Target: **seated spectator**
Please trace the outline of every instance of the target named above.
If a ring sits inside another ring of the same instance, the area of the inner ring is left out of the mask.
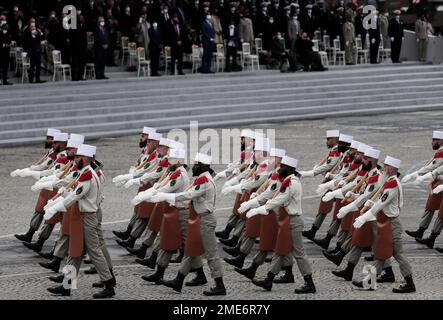
[[[313,52],[313,45],[312,41],[308,37],[306,32],[303,32],[300,38],[296,40],[296,50],[298,54],[299,61],[303,66],[305,71],[322,71],[327,70],[323,66],[321,62],[321,58],[318,52]]]
[[[271,58],[270,62],[269,67],[273,69],[280,69],[282,65],[286,58],[286,51],[284,38],[282,36],[280,32],[278,32],[273,38],[271,48]]]

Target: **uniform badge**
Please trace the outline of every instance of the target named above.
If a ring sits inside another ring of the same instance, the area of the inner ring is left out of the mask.
[[[258,181],[260,178],[260,176],[256,176],[255,179],[255,181]]]
[[[83,187],[79,187],[76,192],[77,195],[80,195],[82,193],[83,189]]]
[[[369,188],[369,192],[372,192],[374,190],[375,186],[376,185],[371,185]]]
[[[377,173],[375,170],[372,175],[373,176],[375,176]]]
[[[75,178],[80,174],[78,172],[74,172],[73,175],[74,179]]]
[[[388,199],[388,194],[386,191],[385,195],[384,193],[381,199],[382,202],[386,201],[387,197]]]
[[[160,168],[158,168],[156,172],[158,173],[162,171],[162,170],[161,166]]]
[[[436,164],[436,160],[433,160],[432,164],[435,165]]]
[[[277,186],[277,184],[275,183],[271,186],[271,190],[276,190]]]
[[[58,164],[55,168],[56,170],[57,168],[57,170],[61,168],[60,164],[59,166]]]
[[[329,158],[327,161],[327,165],[328,164],[330,163],[332,159]]]
[[[149,167],[150,163],[148,162],[144,167],[144,169],[147,169]]]
[[[200,185],[197,185],[195,188],[195,190],[199,190],[200,189]]]
[[[170,185],[170,186],[174,186],[176,184],[176,180],[171,180]]]

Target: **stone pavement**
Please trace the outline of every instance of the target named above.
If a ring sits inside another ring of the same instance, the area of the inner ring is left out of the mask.
[[[382,150],[382,159],[387,154],[403,159],[402,174],[406,174],[427,161],[432,154],[430,139],[433,130],[442,128],[443,112],[425,112],[365,117],[356,117],[257,125],[253,128],[276,128],[276,147],[286,148],[288,154],[298,158],[300,170],[308,170],[325,155],[324,138],[325,130],[335,128],[352,135],[357,139]],[[0,149],[0,155],[3,165],[0,169],[2,188],[0,197],[0,299],[90,299],[95,289],[91,289],[92,282],[97,280],[97,276],[86,276],[82,274],[79,279],[79,289],[69,298],[52,297],[45,289],[53,284],[47,278],[51,274],[37,264],[44,260],[26,248],[11,235],[26,231],[37,196],[29,189],[33,182],[32,178],[12,178],[8,175],[13,169],[25,167],[41,156],[42,148],[40,144],[32,146]],[[404,248],[413,268],[417,290],[415,294],[396,295],[391,292],[392,284],[381,284],[376,292],[358,291],[348,282],[339,280],[330,273],[337,268],[324,258],[319,247],[305,239],[306,251],[313,264],[314,276],[318,291],[315,295],[293,295],[293,288],[302,284],[302,279],[295,266],[293,270],[296,277],[296,284],[275,285],[272,292],[265,292],[240,275],[233,271],[233,267],[223,262],[228,295],[221,299],[363,299],[443,299],[442,270],[443,256],[436,251],[428,249],[404,234]],[[152,270],[134,263],[134,258],[115,243],[115,237],[110,231],[125,228],[132,211],[130,200],[135,194],[135,189],[117,189],[111,182],[112,177],[125,172],[139,151],[137,135],[93,141],[98,147],[98,157],[105,165],[104,170],[108,180],[105,188],[104,217],[105,238],[113,259],[118,283],[115,299],[205,299],[201,293],[205,288],[184,288],[181,295],[165,287],[152,285],[142,280],[140,275],[151,274]],[[404,188],[405,196],[405,205],[400,218],[405,229],[415,229],[425,203],[427,191],[425,187],[408,185]],[[303,211],[306,228],[310,227],[318,207],[319,199],[314,192],[321,178],[317,177],[303,181],[304,192]],[[230,213],[234,197],[218,195],[216,214],[219,228],[223,227]],[[165,278],[173,278],[179,265],[172,265],[167,270]],[[317,237],[324,236],[330,220],[327,217]],[[394,270],[397,280],[394,286],[398,286],[401,279],[398,266],[394,261]],[[267,271],[267,264],[259,268],[258,276],[264,276]],[[364,260],[356,267],[356,276],[360,276],[364,264]],[[55,232],[43,250],[49,250],[55,238]],[[244,263],[248,266],[255,250]],[[443,246],[441,236],[437,241],[437,246]],[[217,182],[219,192],[224,182]],[[221,258],[227,256],[220,249]],[[215,170],[220,170],[223,166],[215,166]]]

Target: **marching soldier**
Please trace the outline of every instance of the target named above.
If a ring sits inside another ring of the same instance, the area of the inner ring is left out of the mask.
[[[279,229],[275,252],[267,277],[263,280],[253,280],[254,284],[263,288],[269,291],[272,289],[272,283],[275,275],[279,273],[282,268],[283,261],[287,255],[292,254],[305,281],[303,286],[295,289],[294,293],[300,294],[309,293],[315,293],[316,289],[312,277],[312,270],[311,265],[304,250],[302,236],[303,224],[301,204],[302,194],[302,189],[299,176],[296,170],[298,162],[296,159],[286,156],[282,160],[279,172],[279,176],[286,178],[282,184],[278,193],[271,199],[267,201],[265,205],[252,209],[247,213],[247,217],[250,218],[258,214],[267,215],[269,212],[278,208],[280,214],[278,223]]]
[[[443,224],[443,199],[442,199],[438,213],[438,217],[435,222],[434,227],[434,233],[436,233],[440,234]],[[432,173],[433,177],[437,177],[436,179],[440,180],[438,181],[443,181],[443,166],[438,167],[440,168],[435,169]],[[443,184],[441,184],[432,190],[433,194],[441,194],[443,191]],[[436,248],[437,252],[443,253],[443,248]]]
[[[17,173],[19,177],[26,177],[31,176],[36,179],[40,179],[40,173],[50,168],[50,166],[54,166],[56,162],[59,158],[66,157],[66,153],[65,151],[68,138],[68,133],[55,132],[53,138],[52,151],[41,163],[22,170]],[[34,234],[39,228],[43,220],[43,216],[44,212],[43,208],[49,199],[56,194],[56,191],[53,192],[42,190],[39,195],[35,209],[35,211],[30,223],[30,228],[26,234],[16,234],[15,237],[21,241],[27,242],[31,242]]]
[[[320,174],[326,175],[332,169],[334,169],[339,162],[341,157],[341,153],[338,149],[339,136],[340,136],[339,130],[328,130],[326,133],[326,144],[329,150],[328,155],[317,165],[313,169],[309,171],[300,171],[300,175],[303,177],[313,177]],[[303,236],[313,241],[316,233],[325,219],[327,213],[331,211],[333,204],[332,200],[326,203],[321,201],[319,211],[312,226],[310,230],[303,231]]]
[[[418,170],[404,176],[401,182],[406,183],[413,180],[417,180],[421,182],[432,176],[432,171],[443,165],[443,131],[434,131],[432,141],[432,149],[436,151],[431,160],[424,166]],[[442,194],[436,194],[430,193],[427,200],[425,210],[420,222],[419,227],[416,231],[412,231],[406,230],[406,234],[416,239],[423,238],[424,233],[431,223],[435,210],[439,209],[443,196]],[[432,188],[436,187],[441,183],[437,180],[432,181]]]
[[[353,224],[354,228],[359,229],[368,221],[376,219],[377,231],[375,258],[376,259],[374,264],[378,275],[380,274],[385,263],[392,255],[399,264],[401,272],[406,282],[398,288],[393,288],[393,293],[409,293],[417,291],[412,278],[412,270],[408,261],[404,255],[401,237],[402,235],[402,227],[399,219],[400,211],[403,205],[403,194],[401,184],[397,178],[398,170],[401,164],[401,160],[387,156],[384,163],[383,172],[388,178],[384,184],[379,198],[368,211],[358,217]],[[363,281],[353,281],[353,285],[363,289]]]
[[[226,290],[223,281],[223,276],[221,260],[218,254],[217,243],[215,235],[216,219],[213,214],[215,209],[216,195],[216,187],[212,177],[209,171],[212,158],[205,154],[197,153],[193,169],[193,174],[196,178],[191,187],[186,191],[179,193],[165,193],[159,192],[152,197],[151,201],[156,202],[166,201],[173,204],[177,202],[190,200],[189,211],[189,215],[184,257],[181,263],[180,268],[175,279],[171,280],[160,280],[161,284],[174,289],[176,292],[181,292],[184,280],[187,274],[193,269],[198,269],[202,267],[201,255],[204,256],[211,271],[211,276],[215,281],[215,287],[211,287],[209,291],[203,291],[204,295],[208,296],[219,295],[226,295]]]
[[[74,206],[78,206],[83,235],[84,248],[88,254],[100,277],[101,282],[106,286],[102,291],[94,294],[92,298],[109,298],[115,295],[114,288],[116,284],[116,280],[106,260],[102,250],[100,225],[98,213],[102,199],[102,183],[96,172],[92,169],[91,165],[96,152],[96,147],[83,144],[78,148],[76,158],[76,165],[81,173],[76,188],[64,198],[56,203],[47,210],[47,214],[53,214],[57,212],[66,212],[69,207]],[[71,295],[71,289],[67,289],[62,285],[57,287],[47,288],[50,293],[66,296]],[[69,256],[67,264],[74,266],[78,274],[83,255],[74,256]]]

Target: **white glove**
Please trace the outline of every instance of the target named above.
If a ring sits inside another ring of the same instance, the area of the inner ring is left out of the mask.
[[[17,173],[19,177],[26,177],[30,174],[27,173],[31,171],[32,170],[28,168],[24,168],[26,169],[23,169],[19,171],[17,172],[19,173]]]
[[[229,186],[222,189],[222,194],[225,195],[226,195],[233,192],[240,193],[241,193],[241,184],[237,184],[233,186]]]
[[[329,172],[327,172],[325,176],[325,180],[326,179],[332,178],[332,174]]]
[[[373,204],[374,206],[374,201],[370,200],[367,200],[364,205],[365,207],[372,208]]]
[[[164,201],[166,201],[172,204],[175,204],[175,194],[173,193],[167,193],[159,192],[157,193],[151,197],[151,202],[156,203]]]
[[[216,181],[222,178],[226,178],[226,170],[224,170],[220,172],[215,175],[214,180],[215,181]]]
[[[341,188],[342,187],[346,184],[346,181],[344,180],[340,180],[337,185],[337,186]]]
[[[136,169],[136,167],[132,166],[131,166],[128,172],[132,174]]]
[[[151,188],[145,191],[141,192],[139,192],[131,201],[131,202],[134,206],[139,204],[142,202],[150,202],[151,197],[158,192],[153,188]]]
[[[351,203],[341,208],[338,213],[337,216],[338,219],[343,219],[347,214],[351,212],[359,210],[358,209],[358,207],[353,203]]]
[[[241,172],[239,168],[235,168],[232,172],[233,175],[237,175],[241,173],[239,172]]]
[[[35,192],[45,189],[52,191],[53,190],[53,186],[54,182],[52,181],[48,181],[40,182],[41,181],[37,182],[32,186],[31,185],[31,189],[34,193]]]
[[[342,189],[336,189],[338,190],[331,191],[325,194],[325,195],[322,199],[323,202],[327,202],[330,201],[335,198],[336,199],[342,199],[344,198],[342,193]]]
[[[67,210],[63,202],[64,198],[60,197],[61,200],[57,201],[55,201],[53,205],[47,209],[45,209],[44,219],[47,220],[51,219],[57,212],[66,212]]]
[[[420,40],[418,37],[416,41],[417,41],[417,44]]]
[[[266,210],[264,205],[250,210],[249,210],[247,214],[246,215],[247,218],[250,218],[258,214],[265,215],[269,214],[268,213]]]
[[[130,173],[123,175],[119,175],[113,178],[112,180],[114,183],[118,183],[122,181],[123,181],[127,182],[126,181],[133,178],[133,174],[131,173]]]
[[[137,179],[131,179],[126,182],[124,186],[127,189],[133,185],[139,186],[141,185],[140,178],[135,178]]]
[[[252,193],[251,194],[249,199],[251,199],[249,200],[253,199],[259,195],[255,192],[254,192]]]
[[[369,210],[357,218],[356,218],[353,224],[354,228],[358,229],[362,227],[366,222],[370,221],[374,221],[375,219],[374,215],[372,214],[371,210]]]
[[[391,42],[394,42],[394,37],[392,37],[390,38]]]
[[[433,190],[433,194],[438,194],[443,191],[443,184],[439,185],[435,188]]]
[[[355,200],[358,196],[359,195],[351,191],[349,191],[347,192],[345,197],[350,199]]]
[[[426,182],[426,181],[430,182],[434,179],[433,178],[432,172],[429,172],[424,175],[420,176],[417,177],[414,183],[414,184],[418,184]]]
[[[27,176],[29,176],[35,179],[35,180],[39,180],[41,177],[41,172],[39,171],[34,171],[30,170],[28,171],[27,172]]]
[[[59,180],[56,174],[51,174],[53,175],[46,176],[41,178],[39,181],[40,182],[52,181]]]
[[[335,184],[333,180],[332,180],[325,183],[319,185],[316,191],[318,193],[316,194],[322,195],[325,191],[330,190],[334,188]]]
[[[224,186],[223,187],[223,188],[235,185],[239,183],[239,182],[237,177],[233,177],[233,178],[225,182]]]
[[[21,171],[21,169],[17,169],[13,171],[10,173],[11,178],[12,177],[17,177],[19,172]]]
[[[401,181],[402,183],[406,183],[411,180],[415,180],[418,176],[418,172],[415,171],[415,172],[405,175]]]
[[[302,177],[314,177],[314,171],[312,170],[308,171],[301,171],[299,172]]]
[[[253,199],[242,203],[239,208],[238,211],[239,213],[243,213],[247,211],[248,209],[255,208],[259,207],[260,205],[258,201],[259,200]]]
[[[65,187],[63,186],[59,188],[57,192],[57,194],[63,195],[65,192],[66,191],[67,191]]]

